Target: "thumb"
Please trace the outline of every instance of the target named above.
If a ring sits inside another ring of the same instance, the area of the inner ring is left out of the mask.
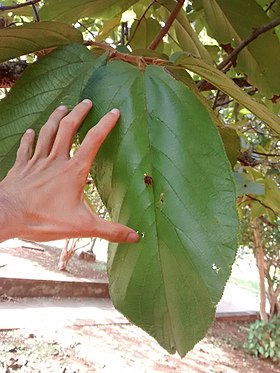
[[[139,241],[139,237],[137,233],[132,229],[124,225],[117,223],[107,221],[95,215],[95,221],[93,235],[97,237],[102,238],[111,242],[130,243],[135,243]]]

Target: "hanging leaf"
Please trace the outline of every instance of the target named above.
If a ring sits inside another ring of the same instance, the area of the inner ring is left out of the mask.
[[[84,17],[92,17],[96,19],[110,19],[122,14],[126,10],[131,6],[139,0],[48,0],[42,7],[39,12],[41,20],[52,20],[61,21],[67,23],[71,23],[76,21]]]
[[[138,230],[143,236],[138,244],[111,244],[109,263],[110,291],[114,305],[129,319],[149,333],[170,353],[177,351],[182,357],[204,336],[215,315],[215,307],[220,299],[235,256],[238,222],[235,209],[235,189],[230,167],[217,129],[208,111],[190,89],[170,76],[162,67],[148,66],[140,70],[131,64],[118,61],[107,62],[105,57],[96,60],[84,47],[76,45],[58,49],[30,67],[5,100],[0,103],[1,116],[0,161],[0,171],[11,166],[10,158],[14,158],[20,135],[28,127],[39,129],[55,106],[62,102],[71,105],[85,97],[93,99],[94,107],[80,130],[81,140],[92,126],[110,109],[117,106],[121,111],[121,119],[102,146],[94,164],[93,172],[98,189],[113,219]]]
[[[215,306],[219,300],[230,272],[230,267],[235,255],[237,223],[232,177],[218,132],[207,110],[189,89],[169,76],[162,68],[149,66],[143,71],[122,62],[112,62],[100,68],[92,76],[84,93],[84,97],[91,97],[98,109],[85,123],[81,131],[82,135],[106,112],[114,106],[121,109],[121,120],[103,146],[96,159],[94,173],[98,189],[113,218],[138,230],[143,236],[137,245],[111,244],[109,250],[109,272],[111,297],[116,308],[134,323],[148,332],[171,354],[177,350],[182,357],[205,333],[215,315]]]
[[[213,85],[220,90],[233,98],[243,106],[244,106],[265,123],[274,131],[278,134],[280,134],[280,118],[271,112],[268,108],[261,104],[253,100],[250,96],[245,93],[228,77],[223,73],[216,68],[205,62],[199,58],[196,58],[185,53],[176,53],[176,56],[173,56],[173,60],[176,64],[181,66],[197,74]]]
[[[158,21],[152,18],[147,19],[142,17],[141,21],[135,21],[132,25],[130,32],[131,40],[129,44],[133,50],[136,49],[147,49],[155,37],[160,31],[161,27]],[[162,51],[163,47],[162,41],[156,51]]]
[[[251,35],[253,31],[267,24],[271,21],[263,9],[259,6],[255,0],[237,0],[233,1],[223,0],[203,0],[203,6],[206,20],[209,26],[208,30],[219,43],[224,44],[231,44],[234,49],[243,40]],[[238,54],[237,61],[236,71],[247,75],[249,82],[260,90],[263,95],[270,98],[274,95],[280,95],[280,76],[279,72],[280,60],[280,42],[272,29],[260,35]]]
[[[121,17],[119,16],[118,16],[106,21],[104,21],[103,25],[99,31],[98,35],[96,36],[95,41],[98,42],[105,41],[106,39],[115,28],[119,26],[121,21]]]
[[[72,27],[62,23],[52,22],[39,22],[35,23],[31,23],[12,28],[0,29],[0,63],[16,57],[48,48],[59,46],[72,43],[82,43],[83,39],[80,32]]]

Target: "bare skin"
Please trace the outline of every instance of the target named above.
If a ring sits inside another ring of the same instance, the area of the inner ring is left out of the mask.
[[[0,185],[0,241],[15,237],[36,241],[47,241],[75,237],[99,237],[114,242],[137,242],[139,238],[137,233],[129,227],[116,223],[105,221],[92,212],[84,200],[83,191],[91,166],[102,143],[116,124],[120,114],[118,110],[114,109],[103,117],[98,124],[89,131],[80,147],[71,159],[69,155],[75,134],[92,107],[91,100],[84,100],[69,113],[67,107],[61,106],[52,113],[47,122],[41,129],[34,153],[32,149],[35,137],[34,130],[27,130],[23,136],[17,153],[17,157],[14,165]]]

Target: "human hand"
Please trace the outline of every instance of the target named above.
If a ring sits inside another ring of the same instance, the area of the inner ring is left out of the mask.
[[[120,114],[118,110],[114,109],[103,117],[98,124],[89,131],[81,145],[71,159],[69,155],[75,134],[92,107],[91,100],[84,100],[69,113],[67,107],[61,106],[54,111],[40,131],[34,154],[32,148],[35,137],[34,130],[27,130],[21,140],[15,163],[4,180],[0,184],[0,206],[3,222],[0,234],[0,240],[16,237],[37,241],[45,241],[75,237],[99,237],[114,242],[137,242],[139,238],[135,231],[121,224],[105,221],[92,212],[84,199],[84,187],[92,164],[101,145],[118,120]]]

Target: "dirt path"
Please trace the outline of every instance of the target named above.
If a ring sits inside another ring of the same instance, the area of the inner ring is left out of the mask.
[[[140,329],[132,325],[124,323],[101,325],[98,321],[98,315],[94,316],[89,309],[88,322],[65,324],[59,318],[63,313],[60,308],[58,313],[51,312],[47,315],[49,323],[36,323],[34,318],[24,323],[24,329],[14,330],[3,330],[0,324],[0,373],[17,372],[34,373],[75,373],[102,372],[109,373],[121,372],[138,373],[177,373],[194,372],[203,373],[207,372],[224,373],[273,373],[280,372],[280,368],[270,362],[255,358],[245,353],[242,347],[247,335],[249,324],[245,322],[216,322],[205,338],[183,359],[176,355],[169,355],[149,336]],[[57,266],[60,249],[44,247],[42,251],[20,246],[12,250],[6,247],[0,248],[0,277],[10,276],[17,277],[49,279],[53,280],[78,279],[87,282],[97,278],[107,280],[104,266],[81,261],[76,257],[72,259],[69,265],[69,272],[62,273],[57,270]],[[9,302],[9,298],[2,297],[3,301]],[[40,306],[34,310],[40,314]],[[28,313],[27,307],[24,314]]]
[[[279,373],[279,368],[268,362],[249,356],[243,352],[242,347],[248,324],[229,322],[217,322],[206,337],[183,359],[176,355],[169,355],[150,337],[138,328],[129,324],[107,325],[98,325],[57,329],[37,330],[31,329],[0,332],[1,343],[0,348],[0,372],[41,372],[56,373],[60,372],[71,373],[78,372],[83,373],[96,372],[113,373],[118,372],[127,373],[173,373],[194,372],[203,373],[207,372],[222,373]]]

